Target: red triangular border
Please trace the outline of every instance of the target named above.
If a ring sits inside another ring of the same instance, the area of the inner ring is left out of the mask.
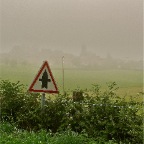
[[[30,86],[28,90],[31,92],[39,92],[52,93],[58,93],[58,89],[56,83],[52,74],[51,70],[47,61],[44,61],[44,62],[38,73]],[[51,90],[40,90],[42,89],[38,90],[33,89],[34,86],[37,80],[45,67],[47,67],[49,73],[51,77],[51,78],[56,90],[55,91]]]

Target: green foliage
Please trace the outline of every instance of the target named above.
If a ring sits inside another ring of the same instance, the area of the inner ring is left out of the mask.
[[[22,144],[20,143],[27,144],[32,144],[30,143],[39,144],[99,144],[102,142],[96,141],[95,141],[92,139],[85,136],[86,135],[75,133],[77,132],[69,131],[69,130],[64,132],[52,134],[49,130],[48,132],[44,130],[43,130],[36,132],[31,131],[31,132],[26,131],[17,129],[13,126],[8,123],[3,123],[1,124],[0,125],[1,129],[0,132],[1,136],[0,143],[9,144]],[[107,144],[115,144],[114,141],[107,141],[109,142],[104,142]],[[8,128],[8,126],[11,130],[10,132]]]
[[[24,86],[19,83],[20,82],[14,83],[12,83],[7,80],[2,80],[0,84],[0,93],[1,111],[1,119],[2,121],[6,121],[15,122],[22,118],[23,114],[25,115],[27,113],[31,111],[32,112],[38,105],[39,107],[39,103],[37,99],[38,98],[38,94],[33,94],[26,92],[25,91]]]
[[[95,84],[93,85],[92,90],[83,92],[79,90],[83,95],[83,99],[74,102],[70,94],[61,95],[61,93],[54,98],[48,97],[45,102],[45,105],[43,109],[41,109],[40,104],[40,94],[33,94],[26,92],[24,86],[18,83],[12,83],[8,81],[3,80],[0,84],[0,90],[1,112],[1,120],[4,122],[8,122],[15,125],[17,129],[32,131],[36,132],[42,130],[51,131],[56,144],[59,142],[64,143],[69,143],[72,141],[71,143],[84,143],[83,137],[92,138],[98,143],[114,142],[119,143],[142,143],[143,123],[143,110],[142,112],[143,102],[137,102],[133,97],[128,101],[116,95],[115,91],[118,89],[116,83],[108,83],[108,88],[105,92],[101,92],[99,85]],[[66,134],[59,134],[63,131],[69,132]],[[80,137],[76,135],[80,133]]]

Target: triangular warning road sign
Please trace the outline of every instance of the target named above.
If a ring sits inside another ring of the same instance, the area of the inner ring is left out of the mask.
[[[58,89],[53,76],[48,63],[49,62],[45,61],[44,62],[38,73],[35,78],[31,85],[30,84],[29,91],[34,92],[39,92],[54,93],[58,93]]]

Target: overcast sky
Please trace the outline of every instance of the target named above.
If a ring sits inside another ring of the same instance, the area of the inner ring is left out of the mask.
[[[1,2],[1,22],[0,20],[1,27],[0,31],[1,35],[1,51],[6,51],[10,49],[15,45],[19,45],[27,47],[42,48],[57,49],[62,50],[65,52],[72,52],[76,54],[79,54],[82,46],[85,45],[89,51],[93,51],[99,55],[105,55],[108,53],[115,57],[133,58],[135,59],[142,58],[143,50],[143,0],[0,0]]]

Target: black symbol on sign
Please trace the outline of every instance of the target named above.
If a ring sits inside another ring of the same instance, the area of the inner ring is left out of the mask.
[[[41,88],[46,88],[47,90],[48,86],[48,82],[52,82],[50,81],[52,80],[48,79],[48,72],[47,74],[46,69],[43,74],[42,79],[40,79],[38,80],[42,82],[42,84]]]

